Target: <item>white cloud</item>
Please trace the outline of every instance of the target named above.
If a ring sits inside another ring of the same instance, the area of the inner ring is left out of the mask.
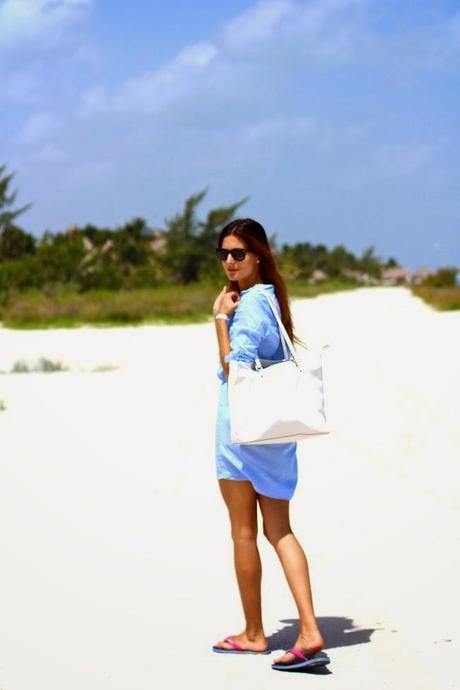
[[[231,51],[247,53],[259,53],[264,46],[271,46],[275,51],[286,50],[295,54],[305,54],[318,59],[347,59],[353,52],[353,22],[349,21],[345,11],[356,5],[361,5],[367,0],[311,0],[307,2],[296,2],[292,0],[261,0],[229,23],[223,33],[223,44]],[[341,21],[337,22],[339,16]]]
[[[183,50],[172,60],[164,65],[159,69],[122,83],[110,97],[104,85],[99,85],[88,90],[82,94],[79,114],[86,115],[108,111],[112,111],[120,113],[134,111],[140,114],[157,112],[165,106],[169,105],[196,89],[197,82],[205,76],[219,54],[217,49],[212,43],[197,43]]]
[[[107,88],[104,85],[100,84],[94,86],[80,94],[80,104],[77,110],[77,114],[84,117],[107,112],[109,109],[109,100]]]
[[[363,0],[313,0],[303,3],[292,0],[261,0],[230,22],[216,38],[215,43],[195,43],[178,53],[176,57],[158,69],[123,82],[109,92],[103,84],[95,85],[80,95],[79,114],[87,116],[107,112],[150,114],[158,112],[166,106],[183,102],[185,107],[190,107],[190,97],[197,102],[209,101],[212,107],[221,99],[226,105],[229,91],[236,98],[243,90],[248,101],[254,93],[265,92],[269,97],[273,87],[274,72],[267,81],[267,73],[273,61],[282,66],[281,52],[294,56],[305,53],[321,60],[347,60],[352,52],[352,39],[346,23],[333,24],[338,15],[351,6],[362,4]]]
[[[271,39],[283,21],[291,19],[297,12],[295,3],[291,0],[270,0],[268,1],[260,1],[238,16],[228,24],[223,33],[224,43],[231,47],[235,48],[252,46]]]
[[[374,8],[374,12],[370,12],[361,29],[359,55],[362,61],[369,65],[377,65],[385,69],[394,71],[409,70],[409,74],[415,74],[431,69],[440,69],[449,64],[458,66],[460,55],[460,12],[443,14],[433,11],[428,18],[418,17],[418,21],[414,20],[398,27],[397,8],[393,13],[385,8],[384,4],[380,7],[372,2],[369,8]],[[381,30],[380,25],[385,23],[395,26],[394,30]]]
[[[431,35],[428,28],[410,27],[401,32],[380,32],[378,24],[391,11],[380,6],[373,0],[260,0],[226,25],[213,41],[193,44],[179,52],[176,57],[155,70],[133,77],[110,88],[101,82],[79,94],[78,114],[87,117],[109,113],[127,114],[140,116],[166,113],[173,121],[187,124],[186,119],[209,123],[211,113],[226,119],[230,102],[234,105],[233,118],[237,117],[237,109],[250,105],[251,109],[262,108],[264,103],[273,104],[273,93],[289,93],[295,81],[291,74],[309,68],[312,64],[361,62],[375,64],[385,60],[399,70],[404,63],[412,64],[418,51],[420,55],[419,61],[431,59],[444,37],[447,43],[443,54],[451,54],[455,41],[460,42],[460,19],[454,16],[433,26]],[[415,46],[409,52],[406,44]]]
[[[54,97],[60,86],[55,83],[51,84],[49,78],[50,72],[64,70],[64,60],[69,67],[73,63],[94,63],[97,59],[94,53],[81,40],[80,32],[76,30],[79,22],[86,16],[93,0],[0,0],[0,79],[2,86],[0,93],[0,104],[6,104],[42,106]]]
[[[103,223],[125,218],[129,213],[162,213],[175,208],[190,193],[209,184],[217,203],[249,195],[276,216],[279,200],[294,200],[305,213],[327,213],[346,196],[342,189],[362,189],[362,205],[372,205],[373,195],[384,196],[386,188],[408,190],[434,180],[433,162],[444,164],[435,141],[439,118],[430,110],[418,119],[417,99],[431,87],[422,83],[427,67],[451,64],[460,47],[460,19],[452,15],[414,24],[405,19],[399,22],[394,3],[380,3],[376,0],[265,0],[256,2],[204,42],[191,44],[158,67],[136,72],[129,46],[120,78],[109,55],[92,65],[92,52],[86,48],[80,22],[92,3],[49,2],[47,13],[60,6],[62,12],[54,15],[55,33],[44,10],[46,2],[24,2],[35,9],[28,18],[10,25],[9,42],[19,47],[26,45],[29,83],[25,71],[21,89],[10,79],[10,95],[34,106],[30,117],[18,134],[16,113],[3,124],[4,138],[12,143],[10,161],[22,156],[15,169],[26,171],[32,190],[45,173],[54,177],[63,206],[56,211],[55,195],[48,200],[46,212],[64,226],[72,215],[84,214]],[[440,69],[440,93],[452,79]],[[61,37],[53,52],[47,46],[48,35]],[[0,26],[0,57],[10,53],[1,49],[7,36]],[[6,6],[18,8],[19,2],[0,2],[0,18]],[[54,119],[52,113],[62,113],[65,128]],[[405,90],[403,81],[407,74],[412,89]],[[331,227],[340,226],[332,216]]]
[[[17,136],[17,142],[26,146],[33,146],[39,144],[48,138],[56,134],[61,125],[60,121],[56,116],[49,112],[37,112],[28,117]]]
[[[226,52],[263,59],[267,51],[281,60],[286,55],[320,61],[341,62],[360,59],[366,62],[414,68],[437,67],[460,56],[460,13],[436,15],[433,11],[428,20],[410,23],[404,26],[403,30],[380,30],[386,24],[398,27],[398,10],[375,0],[260,0],[227,25],[222,34],[222,45]]]
[[[53,43],[61,30],[76,20],[80,19],[83,11],[91,5],[92,0],[3,0],[0,5],[0,46],[9,46],[26,41],[45,38]]]
[[[217,56],[217,50],[214,45],[207,43],[199,43],[191,46],[180,52],[175,59],[165,65],[157,71],[129,81],[122,85],[112,102],[115,111],[137,110],[143,112],[153,112],[173,102],[196,87],[196,82],[206,71]]]

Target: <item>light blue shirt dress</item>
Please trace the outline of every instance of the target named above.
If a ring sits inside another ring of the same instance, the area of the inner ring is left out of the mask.
[[[249,445],[234,444],[230,440],[230,421],[228,401],[228,387],[222,367],[219,365],[218,376],[221,382],[219,397],[216,430],[216,467],[218,479],[245,480],[251,482],[256,492],[269,497],[288,500],[293,496],[297,482],[297,446],[296,442],[277,444]],[[274,285],[260,283],[242,291],[240,303],[229,319],[229,331],[231,351],[226,357],[226,361],[234,359],[250,363],[254,362],[255,357],[268,360],[283,360],[283,351],[277,322],[263,292],[268,292],[276,298]]]

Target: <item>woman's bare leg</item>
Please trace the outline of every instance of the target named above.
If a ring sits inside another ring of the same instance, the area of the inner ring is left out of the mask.
[[[303,550],[292,531],[289,516],[289,501],[270,498],[259,495],[258,499],[263,517],[264,529],[264,534],[273,546],[280,560],[299,613],[299,634],[294,646],[298,647],[308,654],[312,654],[322,649],[324,642],[315,619],[307,558]],[[276,660],[277,663],[291,663],[295,657],[289,653]]]
[[[219,480],[222,495],[227,506],[231,523],[231,530],[234,549],[234,563],[246,624],[245,630],[240,635],[234,635],[234,639],[245,648],[257,651],[267,650],[267,643],[263,629],[261,607],[261,562],[257,544],[257,495],[249,481]],[[226,648],[232,648],[228,643],[221,641],[217,645]]]

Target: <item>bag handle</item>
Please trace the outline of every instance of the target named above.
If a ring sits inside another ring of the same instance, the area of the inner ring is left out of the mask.
[[[280,339],[283,352],[283,359],[285,360],[289,359],[289,354],[288,349],[286,345],[285,338],[280,334]],[[275,315],[275,319],[279,314],[279,306],[271,299],[270,305]],[[271,295],[264,292],[265,295],[270,301]]]
[[[281,319],[278,313],[274,300],[273,296],[264,291],[262,293],[267,300],[271,308],[279,327],[281,339],[282,344],[284,353],[287,354],[285,348],[287,344],[293,359],[298,366],[299,364],[296,352],[293,345],[291,340]]]

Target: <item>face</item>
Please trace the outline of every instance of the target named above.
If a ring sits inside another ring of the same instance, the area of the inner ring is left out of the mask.
[[[238,282],[240,290],[250,287],[260,281],[259,267],[258,262],[259,258],[254,252],[248,252],[242,261],[236,261],[230,253],[226,260],[221,262],[229,280]],[[229,235],[223,239],[222,249],[246,249],[244,242],[238,237],[233,235]]]

